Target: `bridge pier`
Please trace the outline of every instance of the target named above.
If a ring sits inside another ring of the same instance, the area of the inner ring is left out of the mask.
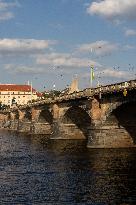
[[[48,123],[43,123],[32,121],[30,127],[30,133],[33,134],[45,134],[50,135],[52,132],[51,125]]]
[[[65,124],[61,122],[55,121],[53,123],[52,130],[51,139],[86,139],[85,135],[84,135],[83,131],[82,131],[74,124]]]
[[[17,116],[18,118],[18,112],[10,112],[9,121],[10,119],[10,129],[16,131],[18,127],[18,121]]]
[[[101,106],[101,118],[99,122],[100,123],[95,124],[92,130],[91,131],[91,135],[88,139],[88,147],[93,148],[111,148],[130,147],[135,147],[136,145],[136,110],[135,101],[128,102],[123,104],[120,104],[120,100],[119,102],[114,102],[114,104],[110,103],[106,103],[106,101],[103,101],[103,103]]]
[[[93,129],[90,130],[91,134],[88,138],[87,148],[115,148],[134,147],[135,145],[133,140],[130,134],[122,127],[114,127],[108,126],[110,127],[100,126],[102,127],[97,127]],[[134,130],[135,128],[135,132],[136,131],[136,127],[132,129]]]
[[[5,122],[6,123],[7,122],[9,118],[9,114],[7,113],[1,113],[0,116],[0,128],[2,128]]]
[[[19,120],[15,122],[14,120],[14,124],[15,130],[17,127],[17,131],[20,132],[29,133],[30,131],[31,122],[23,120]]]

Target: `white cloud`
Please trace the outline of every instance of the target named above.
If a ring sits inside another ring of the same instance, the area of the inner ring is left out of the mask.
[[[63,53],[50,53],[52,54],[42,55],[37,56],[37,64],[42,64],[47,65],[58,66],[73,67],[76,68],[74,67],[82,68],[80,67],[84,68],[90,66],[92,64],[96,66],[100,66],[100,64],[87,58],[82,58],[74,57],[69,54]]]
[[[40,75],[47,74],[45,75],[50,74],[54,74],[56,76],[58,74],[63,73],[67,74],[71,74],[73,70],[69,69],[67,69],[64,67],[54,67],[50,65],[51,66],[47,65],[38,65],[33,63],[29,65],[25,64],[14,63],[16,64],[10,63],[12,64],[5,64],[3,65],[4,71],[9,73],[11,74],[20,75],[24,74],[22,75],[33,75],[37,74]]]
[[[102,76],[107,77],[121,78],[126,78],[131,75],[126,71],[117,71],[110,68],[111,69],[104,69],[102,73]]]
[[[8,20],[14,17],[14,13],[11,11],[10,10],[11,8],[19,6],[19,3],[17,1],[10,3],[12,2],[7,2],[4,0],[0,0],[0,21]]]
[[[80,45],[78,49],[76,49],[80,52],[92,52],[96,54],[97,55],[102,55],[110,53],[118,49],[119,48],[118,44],[114,44],[107,41],[100,40],[102,41],[97,41],[89,44],[88,42],[88,44],[84,44]]]
[[[125,35],[128,36],[135,36],[136,34],[136,30],[132,29],[128,29],[125,31]]]
[[[48,48],[50,48],[48,47],[57,43],[57,41],[45,40],[28,39],[0,39],[0,55],[9,55],[26,54],[36,53]]]
[[[10,19],[14,17],[14,14],[11,12],[7,12],[3,13],[0,13],[0,21],[2,21]]]
[[[7,2],[4,0],[0,0],[0,10],[7,10],[9,8],[14,7],[19,5],[20,4],[16,1],[15,1],[11,3],[12,2]]]
[[[78,69],[82,69],[89,68],[91,64],[92,65],[99,67],[101,67],[102,66],[98,63],[87,58],[83,58],[75,57],[72,56],[68,53],[53,53],[53,52],[49,54],[35,54],[34,57],[35,57],[33,62],[31,58],[31,63],[26,62],[22,64],[20,64],[20,61],[10,61],[12,62],[8,64],[4,64],[3,67],[5,71],[11,74],[35,74],[54,73],[54,74],[62,72],[65,73],[70,73],[74,70],[80,68]]]
[[[93,1],[87,9],[87,12],[90,14],[94,14],[102,16],[110,20],[115,20],[119,19],[123,20],[127,20],[136,18],[136,0],[105,0],[101,1]]]
[[[135,44],[124,44],[123,46],[122,44],[121,50],[122,52],[127,51],[135,50],[136,48]]]
[[[21,65],[17,64],[19,65],[15,64],[17,65],[13,64],[6,64],[4,67],[4,69],[10,73],[15,74],[20,74],[18,75],[23,74],[42,74],[46,72],[46,70],[44,68],[40,67],[41,68],[34,66]]]
[[[117,70],[112,69],[114,68],[108,67],[106,68],[102,66],[98,69],[94,69],[94,71],[95,79],[93,84],[95,85],[93,86],[96,86],[99,80],[99,83],[103,85],[113,83],[124,81],[126,81],[132,79],[133,79],[133,74],[127,71],[121,70],[123,71],[119,70],[121,71]],[[86,79],[90,79],[90,73],[88,72],[89,73],[84,73],[84,75],[81,75],[81,77],[85,82],[89,81]]]

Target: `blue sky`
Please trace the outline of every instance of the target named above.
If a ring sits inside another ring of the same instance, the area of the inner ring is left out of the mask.
[[[57,89],[62,89],[71,83],[72,79],[76,77],[79,79],[79,85],[81,89],[90,86],[90,66],[94,65],[95,78],[93,85],[95,86],[98,81],[102,84],[107,84],[135,78],[136,68],[135,54],[136,52],[136,0],[47,0],[0,0],[0,66],[1,72],[0,79],[0,83],[10,83],[23,84],[32,81],[34,87],[40,90],[50,90],[55,85]]]

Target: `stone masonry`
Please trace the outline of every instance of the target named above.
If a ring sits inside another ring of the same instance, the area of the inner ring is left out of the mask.
[[[94,90],[88,90],[82,91],[82,94],[79,93],[67,95],[64,99],[63,97],[54,99],[51,101],[43,101],[14,109],[15,110],[10,110],[1,112],[0,116],[1,128],[5,122],[9,120],[11,124],[10,128],[17,131],[22,132],[26,132],[30,134],[43,134],[48,135],[52,139],[87,139],[87,146],[90,148],[127,147],[134,147],[136,144],[136,88],[136,81],[131,82],[127,83],[127,94],[125,97],[123,94],[124,87],[120,87],[120,85],[111,85],[109,90],[109,87],[98,88]]]

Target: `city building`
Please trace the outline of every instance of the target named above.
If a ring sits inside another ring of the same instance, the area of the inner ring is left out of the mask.
[[[32,101],[37,99],[41,97],[40,93],[36,91],[36,90],[31,87],[31,85],[24,85],[8,84],[0,84],[0,101],[2,105],[7,105],[11,107],[14,104],[21,105],[26,104],[29,102],[27,101]]]

